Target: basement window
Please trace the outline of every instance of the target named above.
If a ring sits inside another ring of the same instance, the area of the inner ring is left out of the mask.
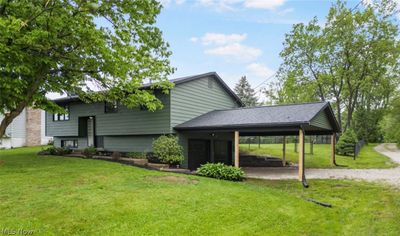
[[[76,140],[61,140],[61,147],[68,148],[78,148],[78,141]]]

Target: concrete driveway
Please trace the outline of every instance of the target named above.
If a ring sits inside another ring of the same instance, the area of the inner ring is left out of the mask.
[[[305,171],[306,179],[356,179],[370,181],[382,181],[400,187],[400,166],[395,168],[387,169],[310,169],[306,168]],[[247,178],[266,179],[274,180],[283,179],[297,179],[298,176],[297,167],[247,167],[242,168],[245,172]],[[377,151],[389,157],[395,162],[400,164],[400,150],[397,149],[395,144],[381,144],[374,148]]]

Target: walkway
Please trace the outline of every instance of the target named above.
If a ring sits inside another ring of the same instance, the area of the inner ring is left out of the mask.
[[[306,169],[305,171],[306,179],[357,179],[369,181],[383,181],[400,187],[400,165],[399,167],[388,169]],[[268,179],[297,179],[298,176],[297,167],[284,167],[280,168],[266,167],[245,167],[244,170],[247,178]],[[376,147],[375,150],[389,157],[395,162],[400,164],[400,150],[397,149],[395,144],[381,144]]]

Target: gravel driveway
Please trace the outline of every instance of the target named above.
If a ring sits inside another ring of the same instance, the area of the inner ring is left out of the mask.
[[[306,169],[305,171],[306,179],[357,179],[369,181],[383,181],[396,186],[400,187],[400,166],[395,168],[387,169]],[[295,167],[278,168],[264,167],[245,167],[244,170],[247,178],[268,179],[297,179],[297,168]],[[400,164],[400,150],[397,149],[395,144],[381,144],[375,147],[375,150],[389,157],[395,162]]]

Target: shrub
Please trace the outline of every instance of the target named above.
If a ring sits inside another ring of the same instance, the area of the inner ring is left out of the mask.
[[[163,135],[156,139],[153,143],[153,147],[154,153],[161,161],[161,162],[171,164],[180,164],[183,160],[183,148],[179,145],[177,137],[170,135],[172,136],[167,136]]]
[[[153,152],[150,152],[146,153],[146,156],[147,160],[151,163],[161,163],[161,161]]]
[[[244,178],[244,173],[240,168],[232,166],[228,166],[222,163],[208,163],[200,166],[197,170],[197,172],[199,175],[213,178],[220,179],[235,181],[242,181]]]
[[[137,159],[146,159],[146,153],[142,152],[129,152],[127,155],[127,157]]]
[[[49,148],[42,150],[37,154],[42,155],[64,155],[72,153],[72,150],[67,148],[59,147],[49,147]]]
[[[88,158],[92,158],[97,152],[97,149],[95,147],[91,146],[86,148],[83,150],[83,155]]]
[[[121,153],[116,151],[114,152],[113,152],[111,156],[113,160],[119,160],[121,157]]]
[[[354,145],[358,142],[357,137],[354,131],[350,129],[347,129],[340,137],[338,142],[336,145],[336,151],[338,154],[345,155],[350,155],[354,154]]]

